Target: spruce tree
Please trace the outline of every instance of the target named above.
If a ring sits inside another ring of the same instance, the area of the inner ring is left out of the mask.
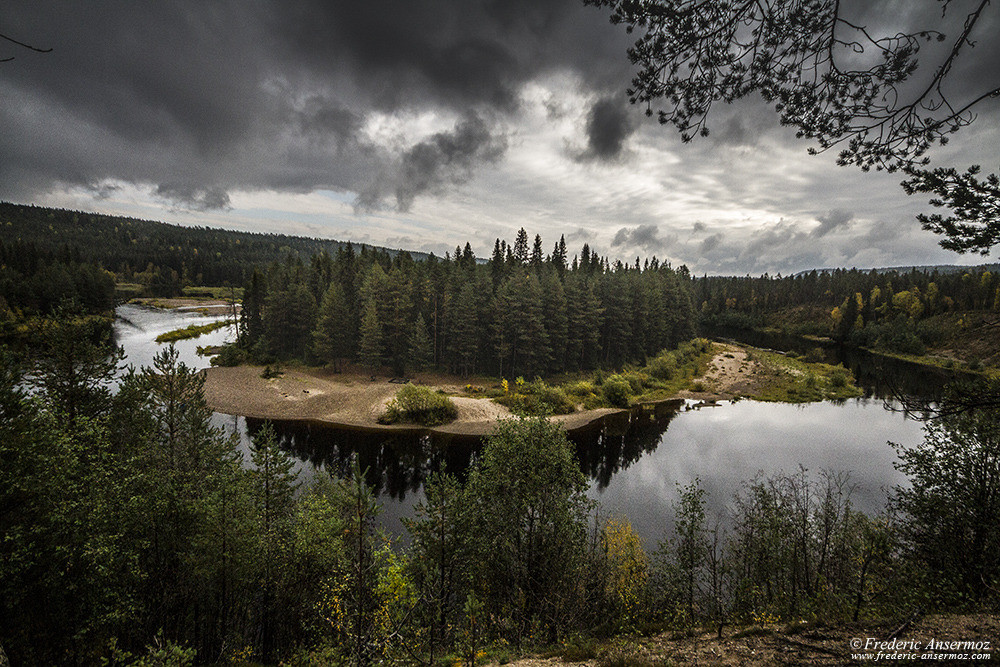
[[[383,364],[383,338],[382,327],[374,301],[369,301],[364,308],[361,321],[359,335],[359,355],[361,363],[367,367],[374,373]]]
[[[345,299],[343,289],[335,279],[325,293],[318,312],[316,327],[313,332],[313,352],[320,361],[334,365],[335,370],[339,371],[341,359],[351,356],[351,342],[352,318]]]
[[[426,324],[422,314],[418,313],[409,338],[409,362],[412,368],[416,370],[425,370],[431,366],[433,362],[433,342],[429,336]]]

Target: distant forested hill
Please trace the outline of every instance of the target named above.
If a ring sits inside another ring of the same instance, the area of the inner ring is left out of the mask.
[[[226,283],[242,285],[254,267],[282,260],[291,252],[307,259],[323,251],[333,254],[346,243],[340,241],[275,234],[252,233],[202,227],[188,227],[131,218],[0,202],[0,257],[56,257],[65,262],[93,263],[113,272],[122,280],[132,280],[144,272],[160,272],[164,281],[170,282],[172,271],[181,284],[221,285]],[[410,253],[414,259],[426,258],[423,253]]]

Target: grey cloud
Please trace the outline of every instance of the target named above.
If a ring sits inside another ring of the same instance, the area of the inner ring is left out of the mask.
[[[664,241],[658,237],[658,227],[654,225],[639,225],[638,227],[630,228],[624,227],[619,229],[616,233],[611,243],[611,247],[630,246],[640,247],[648,251],[657,248],[662,247]]]
[[[698,221],[692,225],[692,229],[693,233],[699,233],[707,230],[707,225],[703,222]]]
[[[160,184],[155,190],[155,195],[176,207],[196,211],[222,210],[230,208],[230,197],[224,189],[216,187],[200,188],[179,184]]]
[[[466,181],[478,164],[497,161],[503,154],[507,146],[506,137],[493,133],[480,116],[472,115],[457,123],[453,131],[438,133],[408,149],[402,156],[398,166],[389,173],[384,172],[360,191],[356,204],[362,211],[378,208],[389,190],[395,196],[397,211],[409,211],[417,195]]]
[[[811,235],[815,237],[822,237],[834,230],[838,228],[847,226],[854,218],[854,214],[852,212],[840,209],[833,209],[824,216],[817,216],[817,221],[821,224],[812,230]]]
[[[302,110],[297,113],[297,117],[300,130],[304,135],[311,136],[321,139],[332,138],[338,142],[355,140],[362,126],[363,118],[357,113],[347,108],[336,101],[322,96],[316,96],[309,99]]]
[[[723,235],[720,233],[716,233],[709,236],[702,241],[700,248],[701,253],[706,254],[717,248],[723,239]]]
[[[629,115],[627,105],[618,97],[605,97],[595,101],[588,114],[586,127],[587,141],[587,150],[579,157],[583,159],[614,160],[621,156],[626,141],[635,130],[635,125]]]

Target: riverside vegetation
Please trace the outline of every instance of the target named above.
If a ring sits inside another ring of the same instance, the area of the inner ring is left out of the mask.
[[[68,319],[50,328],[43,353],[28,369],[5,351],[0,378],[0,510],[6,531],[0,568],[0,642],[17,664],[85,663],[136,664],[194,663],[335,664],[482,662],[544,647],[615,663],[598,640],[622,634],[805,621],[812,624],[907,616],[915,610],[993,610],[1000,573],[1000,506],[981,500],[1000,497],[1000,429],[996,411],[960,411],[929,426],[923,446],[900,450],[901,468],[911,482],[890,492],[890,512],[875,517],[853,510],[847,474],[794,474],[749,480],[731,504],[729,520],[708,515],[706,493],[697,482],[679,489],[674,525],[665,527],[659,548],[647,552],[625,517],[600,518],[570,444],[558,426],[540,417],[501,421],[464,481],[442,471],[434,474],[414,518],[407,523],[410,545],[392,544],[374,529],[379,509],[358,468],[346,481],[321,477],[298,489],[291,460],[268,425],[254,433],[247,467],[232,440],[213,428],[201,391],[203,377],[178,362],[172,347],[161,351],[151,368],[127,373],[116,394],[107,389],[120,358],[81,335],[80,322]]]

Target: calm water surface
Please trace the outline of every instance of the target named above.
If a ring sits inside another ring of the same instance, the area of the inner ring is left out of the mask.
[[[855,508],[877,513],[884,505],[887,489],[906,480],[894,468],[895,454],[888,441],[910,446],[922,441],[922,424],[892,410],[891,399],[874,398],[889,393],[873,384],[866,386],[870,397],[845,401],[794,405],[741,401],[693,410],[693,402],[684,402],[663,411],[657,419],[620,416],[591,431],[573,436],[581,464],[591,481],[589,495],[600,503],[601,516],[627,517],[651,548],[671,530],[677,483],[687,485],[697,478],[708,492],[710,509],[722,515],[741,486],[758,474],[796,473],[801,465],[816,476],[822,470],[850,472]],[[383,506],[382,524],[389,533],[405,538],[400,518],[411,516],[414,505],[423,499],[422,484],[430,472],[443,468],[462,476],[482,446],[476,439],[399,437],[330,428],[317,425],[283,423],[275,424],[285,446],[296,458],[296,466],[302,483],[319,474],[344,475],[356,456]],[[123,306],[117,311],[124,320],[117,323],[118,343],[125,348],[128,363],[147,366],[162,346],[153,342],[156,336],[166,331],[219,318],[192,313]],[[217,345],[232,338],[231,326],[199,338],[175,343],[183,362],[194,368],[208,367],[208,359],[195,354],[198,345]],[[213,423],[239,435],[245,455],[249,434],[261,426],[257,421],[216,413]],[[857,367],[858,377],[871,372]]]

